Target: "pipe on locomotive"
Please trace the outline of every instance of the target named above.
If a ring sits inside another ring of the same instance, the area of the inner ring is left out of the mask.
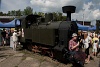
[[[67,21],[71,21],[71,13],[75,13],[76,7],[74,6],[66,6],[62,7],[62,9],[63,13],[67,13]]]

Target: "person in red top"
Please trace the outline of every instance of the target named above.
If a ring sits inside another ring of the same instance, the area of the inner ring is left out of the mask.
[[[73,67],[83,67],[84,65],[86,56],[85,53],[79,50],[79,43],[83,40],[77,41],[77,37],[78,37],[76,33],[73,33],[72,36],[72,38],[69,42],[69,50],[70,54],[69,58],[72,59],[69,61],[72,61]],[[74,61],[76,62],[73,62]]]
[[[69,42],[69,50],[72,51],[78,51],[79,49],[79,42],[77,42],[77,35],[78,34],[74,33],[72,34],[72,38]]]

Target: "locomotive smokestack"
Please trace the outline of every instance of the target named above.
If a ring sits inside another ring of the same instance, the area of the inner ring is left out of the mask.
[[[64,6],[63,8],[62,6],[63,13],[67,13],[67,21],[71,21],[71,13],[75,13],[75,11],[76,7],[74,6]]]

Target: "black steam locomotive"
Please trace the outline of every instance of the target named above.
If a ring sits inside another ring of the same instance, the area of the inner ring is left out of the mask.
[[[63,12],[66,13],[67,13],[67,17],[66,21],[58,21],[54,22],[53,19],[53,15],[54,14],[50,13],[45,14],[45,18],[42,17],[38,15],[34,15],[32,14],[27,16],[20,19],[21,21],[21,26],[22,32],[21,43],[23,43],[24,48],[26,48],[30,50],[35,52],[39,52],[43,54],[47,54],[51,57],[55,58],[62,61],[65,60],[63,56],[64,55],[62,51],[64,48],[68,49],[68,43],[71,38],[72,34],[72,33],[76,33],[78,32],[78,28],[76,23],[71,21],[71,13],[74,13],[76,8],[75,6],[64,6],[63,8]]]

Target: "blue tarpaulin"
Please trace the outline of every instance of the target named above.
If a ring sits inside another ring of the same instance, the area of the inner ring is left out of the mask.
[[[89,27],[89,29],[87,30],[93,31],[91,30],[96,30],[96,26],[92,26],[94,27]]]
[[[89,27],[90,26],[84,26],[78,23],[77,22],[78,30],[81,30],[88,31]]]
[[[16,19],[12,20],[11,22],[2,23],[2,22],[0,22],[0,28],[14,28],[15,27],[15,20],[17,25],[20,25],[20,21]],[[17,20],[17,21],[16,20]]]

